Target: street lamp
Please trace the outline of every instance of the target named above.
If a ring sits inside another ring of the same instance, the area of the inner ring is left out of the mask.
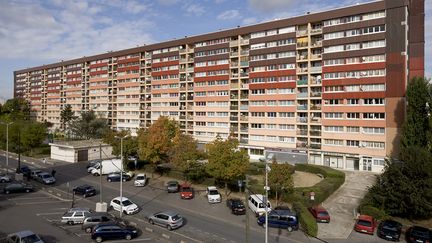
[[[7,136],[6,145],[6,174],[8,174],[9,158],[8,139],[9,140],[8,132],[9,130],[9,125],[13,124],[13,122],[5,123],[7,122],[1,122],[0,120],[0,124],[6,125],[6,138]]]
[[[268,192],[270,188],[269,189],[268,182],[268,172],[272,171],[268,163],[274,158],[274,154],[273,153],[269,153],[264,161],[265,163],[265,197],[264,201],[265,207],[265,243],[268,243],[268,236],[269,232],[268,229]]]
[[[123,136],[116,136],[114,137],[120,139],[121,145],[121,161],[120,184],[120,201],[122,206],[120,212],[120,218],[122,217],[123,209],[123,195],[122,191],[123,175],[123,140],[129,136],[130,135],[127,135]]]

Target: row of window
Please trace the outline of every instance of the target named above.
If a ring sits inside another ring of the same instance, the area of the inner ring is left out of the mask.
[[[285,70],[291,70],[296,68],[296,64],[279,64],[277,65],[260,66],[254,67],[251,68],[251,72],[261,72],[268,71]]]
[[[153,72],[164,71],[174,70],[178,70],[179,68],[179,66],[177,65],[173,65],[171,66],[164,66],[153,68],[152,69]]]
[[[228,96],[229,91],[202,91],[200,92],[195,92],[195,96],[200,97],[209,96],[207,97],[214,96]]]
[[[251,95],[261,95],[268,94],[266,95],[273,94],[293,94],[295,91],[295,89],[291,88],[281,88],[277,89],[252,89],[251,91]]]
[[[324,126],[324,131],[326,132],[339,133],[361,133],[359,132],[366,134],[378,134],[382,135],[385,134],[385,128],[381,127],[368,127],[348,126],[347,127],[341,126]]]
[[[384,40],[378,40],[374,41],[368,41],[360,43],[352,43],[344,45],[340,45],[325,47],[324,49],[324,53],[333,53],[338,52],[349,51],[365,49],[376,48],[385,47],[386,45],[386,41]]]
[[[195,53],[195,56],[198,57],[211,56],[215,55],[224,54],[229,52],[229,49],[227,48],[222,48],[220,49],[211,50],[205,51],[200,51]]]
[[[386,57],[384,54],[382,55],[375,55],[371,56],[355,57],[346,58],[336,59],[324,60],[324,66],[332,66],[350,64],[370,63],[377,62],[384,62]]]
[[[229,127],[229,123],[225,122],[195,122],[196,127],[197,126],[214,127],[223,128],[227,128]]]
[[[152,63],[158,63],[163,62],[174,61],[179,60],[179,56],[177,55],[173,56],[171,56],[160,58],[158,58],[152,59]]]
[[[295,130],[295,125],[293,124],[273,124],[255,123],[251,123],[250,126],[251,129],[259,129],[276,130]]]
[[[152,97],[155,98],[174,98],[179,97],[179,93],[159,93],[157,94],[152,94]]]
[[[335,32],[324,34],[324,40],[336,39],[340,38],[356,36],[370,34],[385,32],[385,25],[381,25],[377,26],[372,26],[359,29],[355,29],[344,31]]]
[[[199,62],[195,63],[195,67],[202,67],[209,66],[222,65],[229,64],[229,60],[227,59],[220,59],[222,60],[218,60],[203,62]]]
[[[376,12],[368,13],[361,15],[348,16],[346,17],[333,19],[324,21],[323,23],[324,27],[336,25],[345,24],[355,22],[363,21],[373,19],[382,18],[386,16],[386,15],[385,11],[378,11]]]
[[[366,98],[364,99],[347,99],[346,98],[345,103],[343,99],[328,99],[324,100],[324,104],[327,105],[360,105],[358,104],[365,105],[385,105],[385,99],[383,98]]]
[[[295,26],[290,26],[292,27],[287,27],[283,28],[270,30],[257,32],[253,33],[251,33],[251,39],[256,38],[262,37],[275,35],[279,34],[290,33],[297,31],[296,30]]]
[[[295,104],[294,100],[267,100],[265,101],[261,100],[259,101],[250,101],[249,104],[251,106],[294,106]]]
[[[135,66],[139,66],[140,64],[140,62],[130,62],[126,63],[123,63],[117,64],[118,69],[119,68],[128,67]]]
[[[202,77],[211,76],[228,75],[229,73],[229,71],[227,70],[216,70],[214,71],[201,72],[197,72],[195,73],[195,77]]]
[[[213,45],[219,44],[226,43],[230,41],[230,38],[223,38],[221,39],[212,40],[196,43],[195,42],[195,47],[201,47]]]
[[[250,81],[252,83],[260,83],[283,82],[291,82],[296,80],[296,76],[275,76],[275,77],[257,78],[251,78]]]
[[[384,149],[385,147],[385,143],[383,142],[367,141],[349,140],[329,139],[324,139],[324,144],[330,146],[339,146],[358,147],[362,147],[374,149]]]
[[[386,75],[386,70],[384,69],[379,69],[378,70],[374,70],[354,71],[342,72],[328,73],[324,73],[324,79],[335,79],[354,78],[358,78],[377,77],[381,77]]]
[[[227,112],[195,112],[195,116],[213,117],[228,117],[229,115],[229,113]]]
[[[382,120],[385,119],[385,113],[365,112],[367,113],[351,112],[346,113],[340,112],[326,112],[325,111],[324,116],[326,119],[360,119],[360,117],[363,119]]]
[[[249,140],[252,141],[261,141],[276,142],[291,143],[295,143],[295,137],[280,136],[262,135],[255,135],[251,134],[250,136],[249,134]]]
[[[179,85],[177,84],[166,84],[162,85],[152,85],[152,89],[156,89],[154,90],[161,89],[175,89],[179,87]]]
[[[179,75],[177,74],[172,74],[168,75],[164,75],[156,76],[152,76],[152,79],[155,80],[163,80],[174,79],[178,79],[179,77]]]
[[[279,41],[266,42],[255,44],[250,45],[250,48],[251,50],[258,49],[268,48],[282,46],[293,44],[295,44],[296,43],[294,38],[288,38],[290,39],[278,40]]]
[[[230,84],[228,80],[218,80],[216,81],[209,81],[195,82],[195,86],[197,87],[212,86],[222,86]]]
[[[250,56],[250,61],[255,61],[266,60],[284,58],[295,57],[296,55],[295,51],[290,51],[286,52],[272,53],[268,54],[256,55]]]
[[[178,51],[179,49],[179,47],[172,47],[168,48],[165,48],[157,50],[153,50],[152,52],[153,56],[155,54],[165,53],[169,52]]]

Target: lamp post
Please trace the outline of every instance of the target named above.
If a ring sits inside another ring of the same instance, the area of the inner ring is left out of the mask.
[[[6,174],[8,174],[9,168],[8,170],[9,162],[9,151],[8,147],[9,137],[8,133],[9,129],[9,125],[13,124],[13,122],[5,123],[7,122],[0,122],[2,124],[6,125],[6,139],[7,137],[6,142]]]
[[[121,169],[120,176],[120,201],[122,208],[121,206],[120,214],[120,218],[122,217],[123,209],[123,203],[122,205],[123,199],[122,187],[123,179],[123,139],[127,138],[130,135],[126,135],[122,137],[118,136],[115,136],[115,138],[119,138],[121,143],[121,166],[120,171]]]
[[[268,236],[269,232],[268,227],[268,193],[269,189],[268,182],[268,172],[272,171],[271,170],[270,166],[268,164],[269,161],[273,159],[274,155],[275,154],[271,153],[269,154],[268,154],[265,160],[265,201],[264,199],[265,207],[265,243],[268,243]]]
[[[16,171],[16,173],[19,173],[17,174],[21,173],[21,167],[20,152],[21,152],[20,149],[20,129],[18,129],[18,163]]]

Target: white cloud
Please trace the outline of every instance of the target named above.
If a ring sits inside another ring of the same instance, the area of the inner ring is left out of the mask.
[[[246,18],[242,20],[242,24],[245,25],[249,25],[257,23],[257,19],[253,17],[248,17],[250,18]]]
[[[206,12],[204,8],[200,5],[196,4],[190,4],[183,8],[188,16],[194,15],[196,16],[200,16]]]
[[[240,14],[238,10],[228,10],[223,12],[217,16],[217,19],[221,20],[225,20],[239,18],[240,16]]]

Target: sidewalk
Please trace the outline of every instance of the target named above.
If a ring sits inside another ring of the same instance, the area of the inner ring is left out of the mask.
[[[67,164],[67,162],[56,160],[49,158],[49,156],[46,157],[46,164],[43,163],[42,159],[35,159],[35,158],[22,155],[21,156],[21,162],[32,164],[32,165],[37,164],[38,166],[47,167],[56,165]],[[18,160],[18,154],[9,151],[9,158],[11,159]],[[0,150],[0,155],[6,157],[6,151],[2,150]]]
[[[369,172],[354,172],[344,171],[346,176],[344,184],[323,203],[323,205],[328,211],[331,218],[331,222],[327,224],[322,223],[318,223],[318,237],[325,239],[347,239],[352,231],[355,223],[355,216],[354,214],[361,200],[367,192],[368,187],[372,185],[376,179],[377,174]]]

